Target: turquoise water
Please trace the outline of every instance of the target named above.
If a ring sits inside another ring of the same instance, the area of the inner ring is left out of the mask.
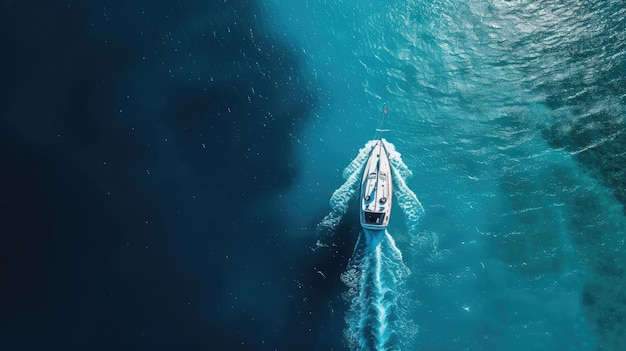
[[[436,350],[623,350],[626,343],[625,210],[626,7],[621,1],[504,0],[440,1],[273,0],[81,1],[2,1],[0,23],[3,42],[0,105],[0,223],[0,350]],[[395,205],[387,232],[374,234],[361,231],[354,196],[362,163],[384,107],[388,108],[385,138],[394,148]]]
[[[624,294],[619,287],[625,283],[624,237],[626,225],[623,207],[624,116],[625,100],[624,68],[626,11],[618,1],[594,4],[559,1],[497,1],[445,2],[394,1],[373,3],[310,1],[300,5],[266,4],[275,19],[275,29],[300,50],[309,76],[320,85],[322,105],[298,140],[301,167],[306,170],[292,191],[292,198],[306,197],[312,200],[299,206],[303,214],[324,212],[326,198],[341,184],[340,171],[371,136],[383,103],[389,108],[388,136],[414,174],[407,182],[425,206],[417,243],[408,235],[401,218],[393,217],[390,230],[404,256],[404,263],[413,273],[405,280],[416,309],[409,317],[419,331],[410,336],[411,349],[448,350],[619,350],[626,337]]]

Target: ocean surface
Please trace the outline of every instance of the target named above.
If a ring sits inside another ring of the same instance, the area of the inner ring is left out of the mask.
[[[4,0],[0,4],[0,171],[0,350],[505,350],[621,351],[626,343],[626,131],[626,5],[621,1],[512,0],[358,1],[354,0],[262,1],[203,0],[63,1]],[[355,194],[362,166],[381,118],[385,118],[385,140],[393,150],[394,206],[388,231],[376,234],[361,231]]]

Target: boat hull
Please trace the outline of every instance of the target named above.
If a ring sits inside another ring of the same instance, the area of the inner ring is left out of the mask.
[[[391,211],[392,201],[392,177],[388,154],[383,141],[385,139],[380,139],[373,148],[369,157],[362,176],[360,196],[360,223],[363,228],[371,230],[384,230],[388,225]]]

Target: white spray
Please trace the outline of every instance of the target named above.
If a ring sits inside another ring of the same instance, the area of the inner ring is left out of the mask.
[[[411,305],[402,301],[408,294],[403,290],[405,277],[411,273],[402,260],[402,254],[388,230],[380,231],[363,230],[357,241],[346,271],[342,274],[341,278],[348,288],[344,296],[350,307],[346,317],[347,327],[344,334],[351,350],[399,350],[415,332],[416,328],[405,306]],[[377,141],[372,139],[361,149],[358,155],[343,172],[344,184],[333,193],[330,201],[331,211],[318,226],[318,230],[325,229],[332,231],[339,223],[348,209],[350,201],[356,194],[361,174],[369,156]],[[389,156],[394,183],[394,194],[401,209],[404,213],[409,234],[416,236],[418,221],[424,213],[424,209],[414,192],[409,189],[405,180],[412,174],[393,145],[382,139]]]

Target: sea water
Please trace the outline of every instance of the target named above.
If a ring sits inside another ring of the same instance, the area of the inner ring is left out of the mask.
[[[0,192],[3,220],[3,274],[0,349],[47,349],[322,350],[386,349],[425,350],[623,350],[626,337],[624,228],[625,98],[626,9],[621,1],[522,0],[418,1],[379,0],[235,1],[231,0],[95,1],[7,1],[2,6],[5,41],[0,153],[6,179]],[[384,135],[407,167],[396,162],[394,206],[388,232],[371,235],[361,230],[354,198],[362,150],[374,136],[384,105],[387,109]],[[334,225],[317,227],[329,212]]]
[[[624,145],[626,9],[620,2],[523,1],[386,1],[371,3],[352,1],[310,1],[290,5],[269,1],[265,6],[280,19],[274,27],[298,47],[311,77],[322,89],[321,105],[300,137],[303,174],[298,181],[299,191],[317,200],[308,208],[314,213],[324,212],[320,193],[329,195],[344,182],[339,177],[343,168],[371,136],[383,105],[388,107],[386,138],[397,147],[414,176],[405,182],[417,194],[425,210],[415,236],[394,216],[389,230],[403,254],[403,263],[413,273],[404,281],[415,307],[409,317],[418,329],[407,350],[619,350],[626,340],[624,277],[626,220],[624,213]],[[414,238],[426,238],[420,246]]]

